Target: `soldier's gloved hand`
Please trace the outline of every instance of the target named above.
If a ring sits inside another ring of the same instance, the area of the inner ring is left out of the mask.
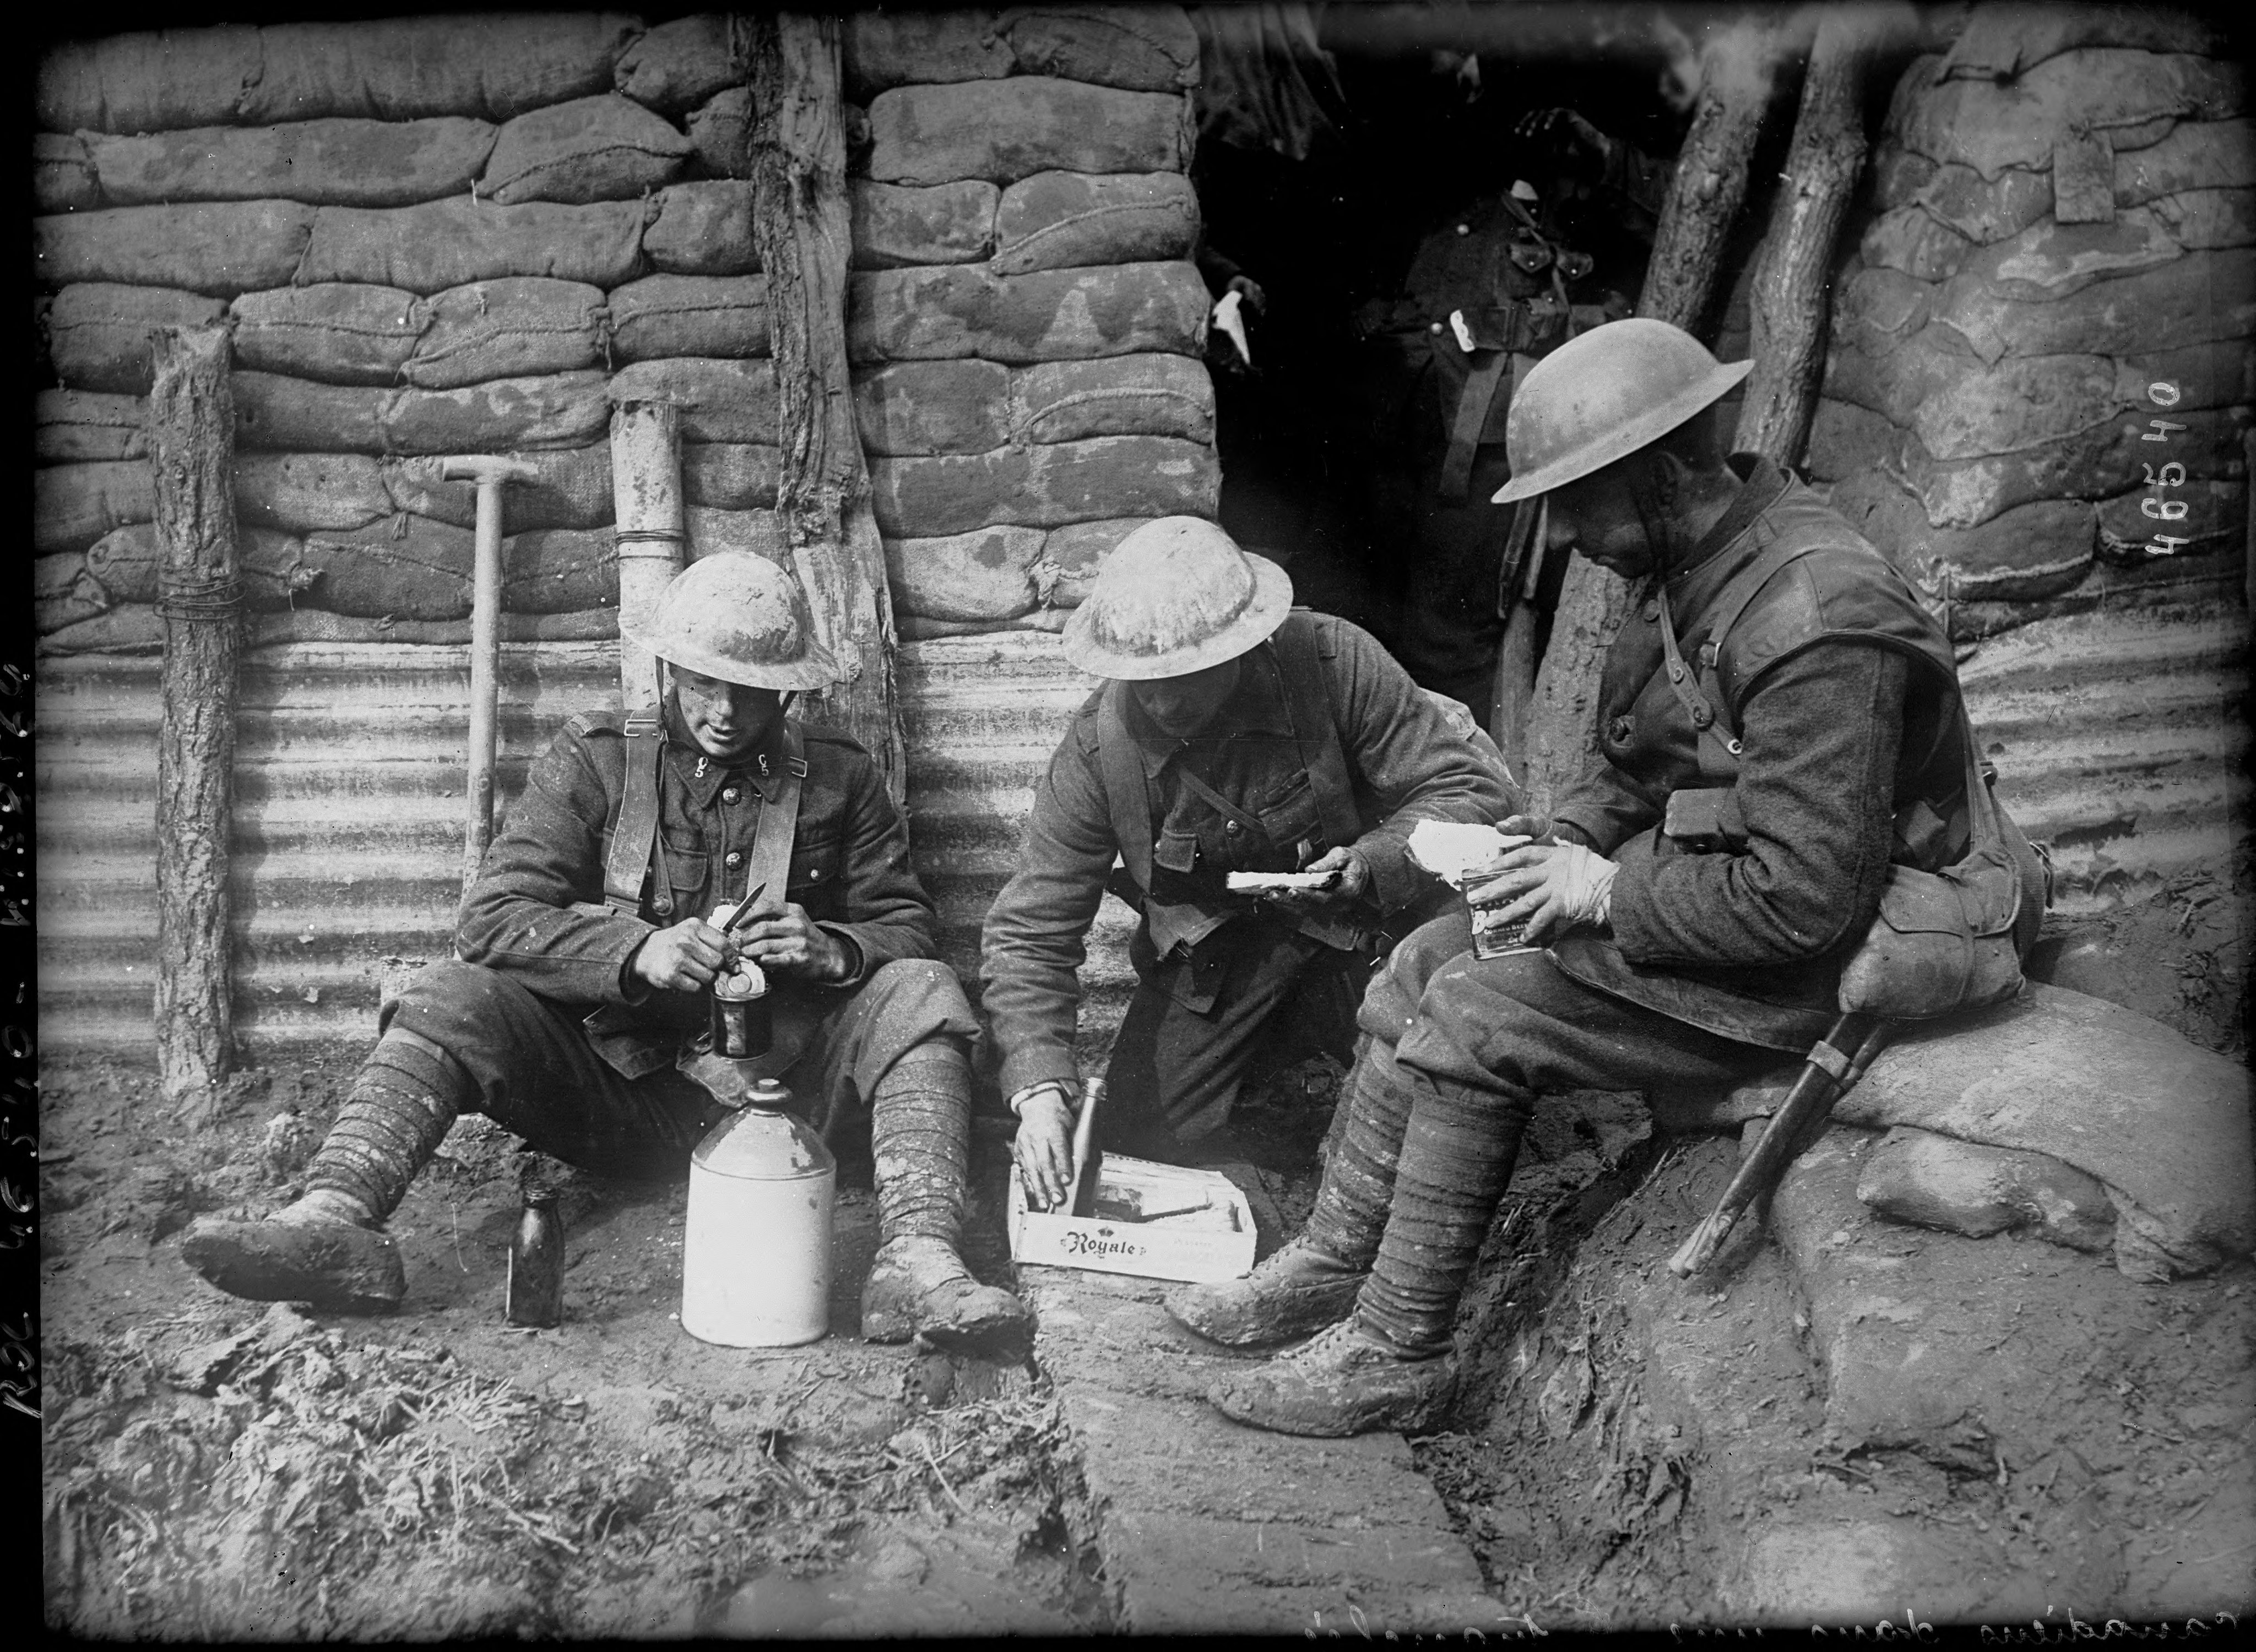
[[[727,943],[720,930],[694,916],[645,937],[631,961],[634,974],[651,986],[662,990],[696,991],[711,983],[727,957]]]
[[[1498,875],[1468,888],[1465,898],[1475,907],[1503,906],[1505,922],[1526,924],[1526,939],[1538,945],[1577,926],[1604,927],[1610,917],[1611,885],[1618,868],[1614,862],[1576,843],[1523,845],[1500,858]]]
[[[813,921],[802,905],[786,903],[779,914],[753,920],[737,931],[733,938],[738,953],[768,972],[816,981],[842,981],[850,974],[855,961],[843,944]]]
[[[1008,1105],[1020,1121],[1012,1145],[1013,1156],[1031,1202],[1038,1201],[1041,1209],[1054,1209],[1068,1196],[1072,1179],[1072,1138],[1076,1117],[1068,1096],[1056,1082],[1047,1082],[1025,1088],[1011,1096]]]
[[[1340,875],[1329,887],[1322,889],[1279,890],[1270,894],[1266,898],[1290,910],[1302,910],[1349,903],[1359,898],[1370,883],[1369,865],[1358,850],[1343,847],[1330,849],[1301,869],[1312,873],[1338,872]]]

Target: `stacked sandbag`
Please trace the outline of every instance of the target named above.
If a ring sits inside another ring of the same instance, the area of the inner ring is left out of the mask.
[[[1012,628],[1056,629],[1103,556],[1132,526],[1162,514],[1213,515],[1219,477],[1213,450],[1213,390],[1200,357],[1209,295],[1189,260],[1200,224],[1187,172],[1193,130],[1187,89],[1197,82],[1197,42],[1184,14],[1172,7],[1054,6],[991,11],[856,12],[845,20],[846,96],[867,109],[868,145],[857,158],[848,345],[855,368],[856,404],[899,629],[908,638]]]
[[[607,424],[617,402],[656,397],[680,406],[692,555],[733,548],[776,555],[777,404],[748,165],[750,35],[744,18],[710,13],[658,24],[595,14],[445,18],[122,35],[59,47],[40,65],[33,158],[39,377],[34,501],[37,608],[47,646],[155,646],[153,501],[141,423],[152,327],[224,323],[234,342],[239,516],[250,608],[305,626],[321,615],[402,641],[462,622],[475,489],[439,474],[448,453],[508,453],[535,465],[540,479],[507,489],[508,610],[603,634],[617,594]],[[845,22],[854,395],[904,630],[1056,624],[1109,546],[1139,520],[1215,508],[1212,390],[1199,359],[1208,296],[1190,263],[1199,218],[1188,179],[1196,38],[1175,8],[1056,6],[978,12],[857,13]]]
[[[1955,635],[1977,637],[2052,612],[2241,584],[2247,523],[2246,441],[2256,411],[2256,121],[2249,118],[2245,74],[2199,19],[2171,12],[2137,17],[2109,7],[1978,7],[1950,52],[1916,59],[1897,87],[1874,160],[1870,208],[1837,286],[1832,344],[1808,458],[1837,506],[1949,609]]]
[[[610,542],[610,296],[666,267],[673,242],[709,233],[712,203],[673,197],[694,182],[695,147],[679,117],[743,76],[743,60],[702,50],[732,26],[717,17],[645,30],[630,17],[589,15],[453,17],[288,28],[190,30],[110,38],[59,48],[41,66],[34,158],[34,271],[52,290],[40,326],[53,388],[38,399],[34,505],[39,626],[53,646],[153,646],[159,558],[141,421],[152,326],[226,322],[234,340],[240,559],[257,639],[452,640],[467,628],[475,489],[443,477],[438,460],[456,453],[508,453],[534,465],[539,479],[508,489],[505,608],[545,636],[611,636],[617,581]],[[700,271],[752,280],[748,200],[730,200],[744,229],[694,258]]]

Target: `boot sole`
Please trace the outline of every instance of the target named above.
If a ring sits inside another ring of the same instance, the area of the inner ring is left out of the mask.
[[[201,1225],[183,1241],[182,1257],[206,1280],[229,1294],[248,1300],[302,1302],[322,1311],[358,1315],[384,1314],[397,1310],[405,1295],[405,1271],[395,1243],[388,1235],[344,1225],[301,1227],[261,1222]]]

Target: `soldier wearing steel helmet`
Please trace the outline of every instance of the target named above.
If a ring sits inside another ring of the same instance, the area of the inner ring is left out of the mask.
[[[459,910],[456,960],[430,965],[379,1015],[380,1037],[307,1171],[304,1197],[264,1221],[201,1223],[183,1247],[189,1262],[222,1290],[258,1299],[304,1300],[342,1311],[384,1311],[405,1297],[404,1269],[382,1226],[460,1113],[481,1112],[553,1156],[608,1176],[656,1177],[686,1172],[689,1152],[754,1078],[785,1076],[814,1124],[829,1135],[866,1119],[875,1160],[881,1245],[863,1294],[863,1333],[877,1340],[967,1340],[1019,1325],[1024,1310],[1009,1292],[976,1282],[959,1257],[969,1112],[968,1043],[977,1029],[955,977],[934,958],[933,908],[911,868],[906,826],[868,753],[845,736],[785,715],[793,693],[826,688],[840,677],[789,574],[758,557],[723,552],[677,575],[646,618],[621,630],[663,662],[659,705],[573,716],[538,761]],[[757,1065],[723,1061],[707,1047],[705,992],[718,972],[750,964],[768,978],[774,1047]],[[709,919],[749,900],[757,915],[725,935]]]
[[[1472,954],[1463,914],[1429,924],[1397,948],[1364,1002],[1365,1043],[1344,1092],[1350,1112],[1304,1232],[1243,1281],[1178,1292],[1169,1309],[1206,1335],[1244,1346],[1322,1333],[1210,1391],[1228,1416],[1273,1430],[1319,1436],[1432,1424],[1445,1416],[1456,1382],[1451,1330],[1460,1295],[1505,1190],[1534,1098],[1563,1090],[1731,1086],[1809,1050],[1833,1022],[1840,967],[1872,924],[1892,861],[1932,871],[1964,855],[1970,826],[1953,655],[1941,630],[1893,567],[1805,488],[1762,458],[1722,453],[1713,404],[1749,369],[1719,364],[1691,336],[1659,320],[1627,319],[1567,342],[1529,372],[1506,430],[1513,478],[1497,498],[1546,500],[1550,534],[1632,583],[1632,608],[1603,668],[1595,756],[1545,819],[1505,821],[1524,840],[1467,891],[1548,946],[1486,960]]]
[[[1516,805],[1501,760],[1467,721],[1461,730],[1361,629],[1343,621],[1292,609],[1292,583],[1281,566],[1243,550],[1211,522],[1172,517],[1139,526],[1112,552],[1063,632],[1065,655],[1105,681],[1075,716],[1037,792],[1019,869],[991,906],[983,941],[983,999],[1006,1096],[1022,1121],[1015,1152],[1029,1188],[1048,1203],[1063,1195],[1079,1091],[1073,1048],[1084,938],[1109,882],[1141,911],[1130,956],[1140,981],[1113,1049],[1102,1130],[1109,1145],[1171,1160],[1216,1156],[1248,1065],[1295,1001],[1328,1002],[1343,1054],[1381,926],[1419,918],[1457,898],[1408,861],[1404,843],[1414,820],[1495,821]],[[1263,897],[1230,892],[1229,874],[1303,871],[1331,875],[1328,887]]]

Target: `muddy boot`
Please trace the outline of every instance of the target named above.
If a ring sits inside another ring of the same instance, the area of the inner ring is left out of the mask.
[[[1340,1106],[1346,1121],[1322,1179],[1315,1204],[1302,1234],[1239,1281],[1180,1288],[1165,1299],[1166,1309],[1177,1320],[1204,1337],[1233,1346],[1254,1346],[1308,1335],[1348,1315],[1378,1249],[1414,1092],[1386,1046],[1368,1040],[1348,1081],[1348,1095]]]
[[[1455,1394],[1458,1366],[1452,1350],[1406,1358],[1365,1332],[1351,1318],[1335,1325],[1298,1350],[1219,1380],[1207,1391],[1209,1401],[1228,1417],[1273,1431],[1314,1437],[1343,1437],[1378,1430],[1414,1431],[1432,1428],[1442,1419]]]
[[[1353,1316],[1303,1347],[1214,1385],[1208,1397],[1225,1416],[1276,1431],[1329,1437],[1385,1428],[1409,1430],[1437,1425],[1454,1395],[1456,1371],[1452,1337],[1456,1305],[1510,1178],[1532,1100],[1516,1093],[1480,1091],[1405,1074],[1413,1100],[1396,1169],[1393,1200],[1369,1278],[1358,1294]]]
[[[405,1272],[395,1242],[379,1230],[449,1128],[472,1088],[460,1067],[429,1041],[398,1029],[387,1033],[356,1081],[333,1128],[308,1167],[307,1193],[286,1208],[260,1221],[205,1220],[194,1225],[182,1243],[183,1258],[211,1283],[233,1295],[252,1300],[303,1302],[324,1311],[358,1314],[391,1311],[405,1296]]]
[[[973,1343],[1024,1325],[1026,1311],[1012,1292],[977,1283],[960,1258],[971,1096],[969,1062],[954,1043],[935,1039],[905,1054],[878,1084],[871,1102],[871,1141],[881,1241],[862,1294],[862,1332],[871,1342],[899,1342],[914,1336],[941,1346]]]
[[[1304,1234],[1269,1257],[1244,1278],[1216,1284],[1185,1286],[1163,1299],[1168,1314],[1202,1337],[1232,1346],[1259,1346],[1308,1335],[1348,1316],[1369,1273],[1341,1261]]]

